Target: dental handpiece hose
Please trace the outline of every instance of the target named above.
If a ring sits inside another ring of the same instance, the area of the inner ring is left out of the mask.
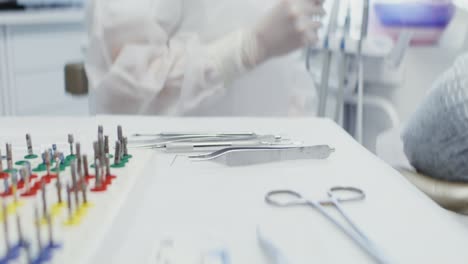
[[[369,15],[369,4],[370,6],[369,0],[363,0],[363,16],[361,29],[361,33],[359,42],[358,53],[357,60],[358,58],[358,76],[359,80],[358,85],[358,99],[356,115],[357,124],[356,125],[356,138],[359,143],[363,143],[363,118],[364,84],[364,66],[363,49],[364,41],[367,36]]]
[[[330,70],[332,57],[332,51],[330,47],[330,35],[336,31],[338,14],[339,12],[339,0],[334,0],[330,17],[329,25],[326,32],[324,43],[324,50],[325,50],[323,63],[322,67],[321,80],[319,91],[319,96],[318,117],[324,117],[326,112],[328,95],[329,83]]]

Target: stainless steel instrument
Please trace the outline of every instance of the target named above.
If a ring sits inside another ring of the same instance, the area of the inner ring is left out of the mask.
[[[323,159],[327,158],[336,150],[326,145],[321,145],[317,146],[275,146],[253,147],[237,147],[225,148],[208,154],[189,156],[189,159],[193,161],[212,161],[224,164],[228,166],[244,166],[258,164],[284,161],[289,160]]]

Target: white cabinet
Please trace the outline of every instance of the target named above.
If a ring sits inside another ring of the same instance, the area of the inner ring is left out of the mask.
[[[9,13],[5,16],[0,13],[0,70],[0,91],[1,101],[0,114],[7,115],[89,115],[88,101],[86,97],[73,97],[65,93],[64,76],[64,67],[66,63],[84,61],[84,55],[82,49],[86,37],[83,10],[56,10],[52,11],[19,12]]]

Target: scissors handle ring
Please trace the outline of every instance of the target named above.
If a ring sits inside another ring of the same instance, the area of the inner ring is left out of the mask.
[[[270,205],[278,207],[286,207],[304,204],[303,197],[298,193],[294,191],[290,190],[278,190],[274,191],[270,191],[265,197],[265,202]],[[281,201],[280,196],[286,197],[288,201]],[[276,196],[279,199],[275,199]]]
[[[328,195],[330,198],[334,198],[339,202],[344,202],[361,201],[365,199],[366,195],[364,191],[358,188],[354,187],[350,187],[336,186],[337,187],[333,187],[328,191]],[[348,197],[344,198],[341,198],[336,194],[340,192],[346,192],[351,194],[353,194]]]

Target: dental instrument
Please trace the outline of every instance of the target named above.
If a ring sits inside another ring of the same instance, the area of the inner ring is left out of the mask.
[[[355,187],[332,187],[327,193],[329,199],[323,200],[314,200],[308,199],[296,191],[288,190],[277,190],[267,193],[265,197],[265,202],[270,205],[276,207],[284,208],[302,206],[308,206],[315,209],[349,237],[356,243],[378,263],[391,263],[387,257],[378,248],[350,218],[345,212],[341,204],[344,202],[355,202],[365,200],[366,196],[364,191]],[[324,206],[334,206],[339,213],[352,229],[347,228],[336,218],[326,211]],[[341,193],[344,196],[337,195]]]
[[[253,147],[235,147],[222,149],[209,154],[189,156],[189,159],[193,161],[212,161],[224,164],[228,166],[243,166],[292,160],[322,159],[326,159],[336,150],[326,145],[320,145],[316,146],[275,146]]]

